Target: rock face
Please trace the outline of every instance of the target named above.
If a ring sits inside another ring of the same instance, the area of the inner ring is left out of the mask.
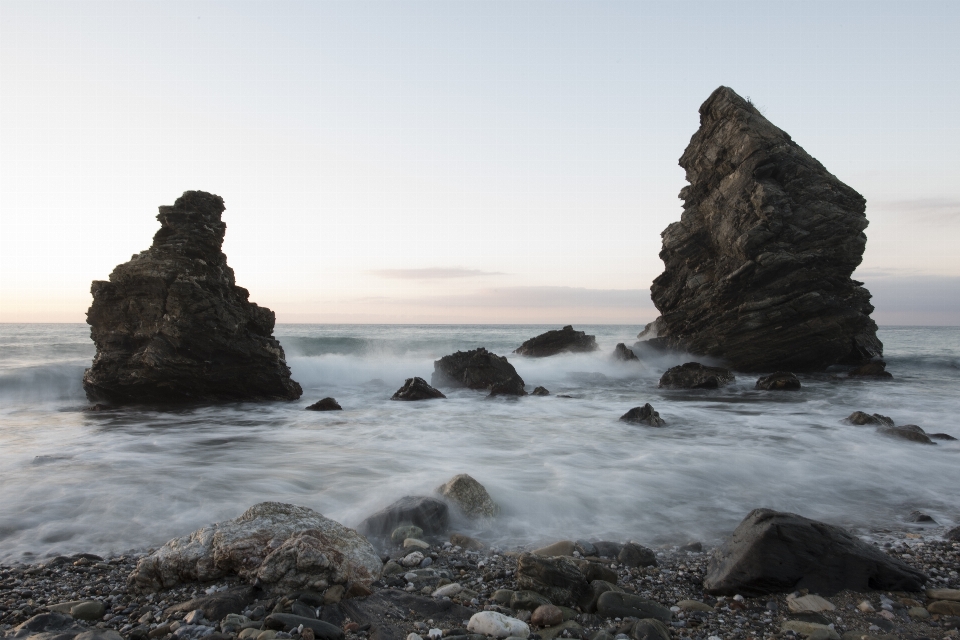
[[[303,391],[291,378],[280,343],[273,336],[275,313],[248,300],[249,291],[236,285],[233,272],[221,250],[227,224],[220,220],[225,205],[219,196],[197,191],[187,191],[171,206],[160,206],[160,230],[155,234],[151,248],[115,268],[108,281],[94,281],[91,288],[93,302],[86,316],[97,351],[92,366],[84,374],[83,385],[89,399],[118,403],[161,403],[221,400],[297,399]]]
[[[710,367],[695,362],[691,362],[668,369],[660,379],[658,386],[662,388],[672,388],[691,389],[695,388],[714,389],[724,386],[736,378],[729,370],[718,367]]]
[[[141,559],[129,581],[142,590],[149,591],[168,588],[186,582],[208,582],[230,575],[238,575],[251,582],[258,579],[264,588],[284,593],[305,589],[320,591],[336,584],[358,583],[368,585],[380,577],[382,563],[370,543],[356,532],[305,507],[266,501],[253,506],[237,519],[211,525],[186,536],[172,540],[151,555]]]
[[[564,352],[590,352],[598,349],[595,336],[589,335],[582,331],[575,331],[572,326],[568,325],[559,330],[551,330],[524,342],[514,353],[531,357],[545,357]]]
[[[635,353],[623,343],[618,343],[615,348],[613,355],[613,359],[621,361],[639,361],[639,359]]]
[[[641,407],[634,407],[625,414],[620,417],[620,421],[646,425],[656,427],[664,427],[666,423],[648,402]]]
[[[405,379],[404,385],[391,397],[391,400],[414,401],[442,398],[446,397],[443,393],[431,386],[423,379],[417,377]]]
[[[806,588],[821,595],[831,595],[844,589],[856,590],[920,591],[927,578],[922,573],[891,557],[840,528],[792,514],[765,509],[755,509],[745,518],[726,542],[713,553],[704,580],[704,590],[715,594],[756,596],[776,592],[787,592]]]
[[[684,203],[681,219],[664,229],[661,256],[666,270],[652,282],[651,298],[662,314],[645,333],[662,346],[725,360],[734,369],[746,371],[821,369],[834,363],[860,363],[882,354],[868,291],[850,277],[861,261],[866,242],[865,199],[834,176],[749,103],[728,87],[720,87],[700,106],[701,125],[680,160],[689,184],[679,194]]]
[[[463,387],[480,390],[491,390],[498,394],[525,395],[524,381],[505,357],[494,354],[481,347],[467,352],[458,352],[444,357],[434,363],[435,370],[431,382],[435,386]]]
[[[438,493],[457,505],[468,518],[485,518],[496,517],[500,512],[500,507],[493,500],[483,485],[467,474],[459,474],[437,489]]]
[[[775,373],[759,378],[755,386],[756,390],[797,390],[801,388],[801,383],[795,374],[788,372],[775,372]]]

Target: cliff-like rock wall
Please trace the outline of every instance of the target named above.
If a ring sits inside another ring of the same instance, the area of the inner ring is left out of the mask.
[[[275,313],[248,300],[249,292],[235,284],[234,274],[221,250],[227,225],[220,218],[225,206],[221,197],[200,191],[187,191],[171,206],[161,206],[157,217],[161,224],[151,247],[115,268],[108,281],[94,281],[91,288],[93,303],[86,316],[97,351],[92,367],[84,373],[83,386],[90,399],[118,403],[156,403],[225,400],[297,399],[302,394],[301,386],[291,379],[281,344],[273,337]]]
[[[701,125],[680,160],[689,184],[679,194],[685,205],[680,221],[669,225],[662,234],[664,271],[651,286],[652,299],[662,315],[644,332],[657,335],[654,344],[721,359],[737,370],[756,371],[819,369],[837,363],[858,363],[882,354],[882,345],[877,338],[869,292],[850,276],[862,260],[866,242],[865,199],[835,177],[748,102],[728,87],[720,87],[700,106]]]

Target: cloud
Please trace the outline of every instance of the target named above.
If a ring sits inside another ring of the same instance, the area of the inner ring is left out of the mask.
[[[421,280],[426,279],[442,279],[476,277],[506,275],[505,273],[499,272],[484,271],[476,269],[450,268],[434,267],[436,268],[404,269],[384,269],[367,271],[368,274],[391,279]]]
[[[882,211],[894,213],[919,223],[932,224],[947,224],[960,222],[960,199],[954,198],[919,198],[915,199],[892,201],[883,201],[876,203],[873,207]]]
[[[442,300],[444,304],[463,306],[509,307],[556,308],[630,308],[653,307],[648,289],[595,289],[576,287],[548,286],[521,286],[515,287],[488,288],[475,293],[452,296],[445,296]],[[417,300],[422,303],[439,303],[441,299],[434,297],[424,297]]]

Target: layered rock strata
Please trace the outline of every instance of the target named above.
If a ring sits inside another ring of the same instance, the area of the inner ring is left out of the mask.
[[[158,403],[223,400],[297,399],[303,390],[292,378],[281,345],[272,335],[276,318],[272,311],[249,301],[249,291],[236,285],[233,271],[221,249],[227,225],[220,219],[225,206],[221,197],[200,191],[187,191],[171,206],[161,206],[157,218],[161,224],[151,247],[115,268],[107,281],[94,281],[91,288],[93,302],[86,316],[97,351],[92,366],[84,372],[83,385],[89,399],[117,403]]]
[[[735,370],[754,371],[821,369],[833,364],[858,364],[882,354],[869,292],[850,276],[862,260],[866,242],[865,199],[835,177],[785,133],[767,120],[752,104],[727,87],[720,87],[700,106],[701,125],[680,160],[689,184],[680,193],[684,208],[680,221],[670,224],[662,234],[664,271],[651,286],[651,297],[662,315],[640,335],[670,348],[724,360]]]

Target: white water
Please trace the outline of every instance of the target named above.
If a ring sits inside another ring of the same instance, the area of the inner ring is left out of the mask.
[[[762,505],[865,530],[900,527],[911,510],[922,509],[943,525],[960,524],[960,442],[942,442],[935,447],[879,436],[873,428],[841,424],[854,409],[874,412],[959,437],[960,328],[889,328],[881,331],[893,382],[802,378],[804,389],[793,393],[754,392],[755,375],[739,375],[735,384],[715,391],[669,391],[656,388],[659,375],[684,357],[621,365],[608,357],[617,341],[632,345],[641,326],[577,326],[597,335],[600,352],[529,360],[509,353],[524,340],[555,326],[279,326],[277,332],[305,396],[295,403],[234,404],[161,412],[136,409],[89,413],[79,380],[94,353],[86,325],[0,325],[0,562],[20,561],[52,553],[87,552],[106,554],[154,546],[214,521],[235,517],[256,501],[277,500],[306,505],[350,526],[402,495],[427,493],[457,473],[469,473],[484,484],[505,512],[492,528],[479,534],[490,540],[513,545],[576,537],[632,538],[649,544],[722,540],[751,509]],[[545,385],[553,396],[485,399],[483,392],[444,389],[448,400],[408,403],[388,400],[408,376],[430,378],[435,358],[479,345],[509,357],[529,387]],[[619,415],[645,402],[652,403],[669,425],[656,430],[618,422]],[[336,397],[344,412],[306,412],[302,408],[326,395]]]

